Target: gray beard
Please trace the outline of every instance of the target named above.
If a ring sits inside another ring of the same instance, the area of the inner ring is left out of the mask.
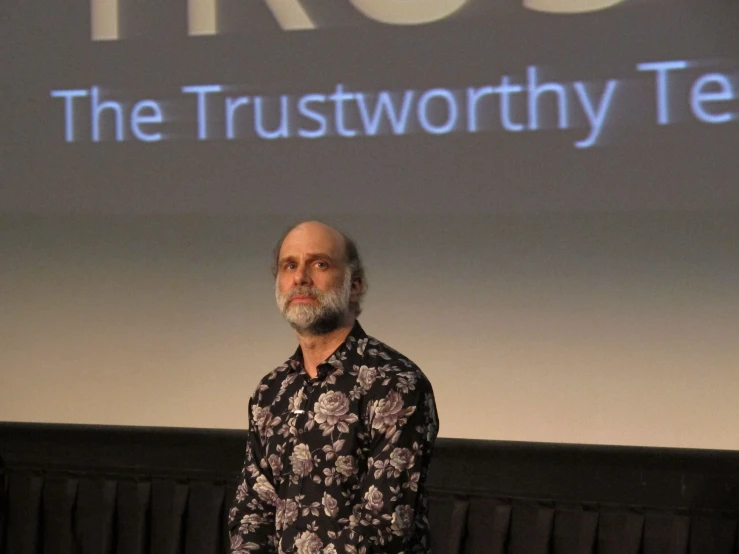
[[[282,314],[294,330],[301,334],[312,335],[323,335],[333,332],[343,324],[350,312],[351,275],[348,270],[341,286],[325,292],[311,287],[296,287],[284,294],[280,293],[277,283],[275,294],[278,306]],[[299,305],[290,306],[289,301],[294,295],[306,294],[315,297],[317,301],[316,305]]]

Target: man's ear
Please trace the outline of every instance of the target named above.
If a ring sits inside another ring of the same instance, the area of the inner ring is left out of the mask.
[[[358,277],[356,277],[352,279],[350,293],[355,296],[361,293],[361,291],[363,286],[362,279]]]

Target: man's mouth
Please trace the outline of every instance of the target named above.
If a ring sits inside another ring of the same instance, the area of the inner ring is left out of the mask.
[[[293,296],[290,300],[290,303],[309,303],[315,301],[315,297],[307,295],[295,295],[297,296]]]

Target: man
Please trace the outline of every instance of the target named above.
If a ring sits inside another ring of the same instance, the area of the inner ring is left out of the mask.
[[[366,287],[364,270],[354,243],[336,229],[310,220],[294,226],[276,246],[274,271],[277,305],[296,333],[299,346],[293,356],[263,379],[249,402],[250,421],[244,468],[229,519],[232,553],[270,552],[308,554],[426,553],[430,552],[425,479],[438,424],[431,385],[417,366],[389,347],[366,334],[357,321]]]

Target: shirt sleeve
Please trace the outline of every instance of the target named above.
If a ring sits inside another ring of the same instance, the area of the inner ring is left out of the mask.
[[[263,470],[265,466],[262,443],[257,429],[254,424],[254,397],[249,402],[250,422],[248,432],[244,465],[241,473],[241,477],[229,515],[228,522],[231,554],[261,554],[274,553],[276,549],[275,528],[275,504],[276,494],[274,485]]]
[[[438,426],[434,399],[430,384],[425,379],[418,382],[414,390],[391,390],[383,397],[370,401],[368,408],[371,447],[351,517],[338,520],[338,525],[331,529],[324,528],[317,522],[306,529],[287,528],[283,531],[279,544],[279,554],[367,554],[371,553],[398,554],[402,552],[409,554],[411,545],[426,553],[431,546],[423,543],[428,540],[427,500],[423,487]]]

